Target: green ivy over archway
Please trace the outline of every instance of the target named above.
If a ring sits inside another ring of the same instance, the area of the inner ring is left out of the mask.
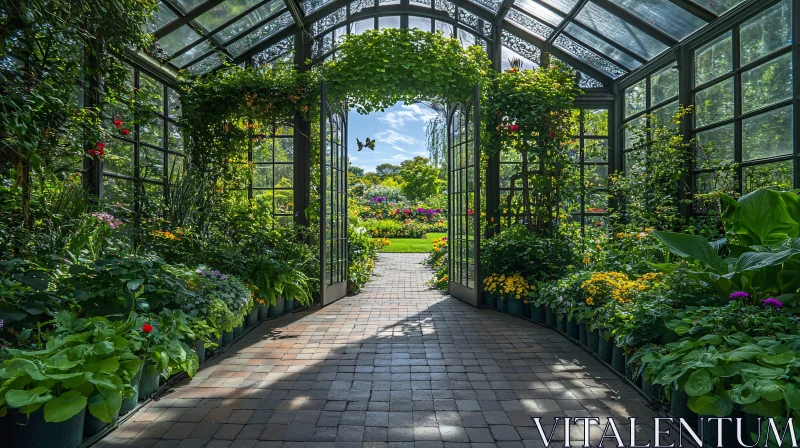
[[[384,29],[367,31],[359,35],[349,35],[339,46],[336,57],[325,62],[320,71],[321,78],[328,82],[327,94],[330,99],[347,101],[361,114],[384,110],[398,102],[411,102],[422,99],[447,104],[468,100],[476,83],[487,85],[490,78],[490,62],[483,49],[475,46],[464,49],[457,39],[446,37],[441,33],[433,33],[412,29]]]

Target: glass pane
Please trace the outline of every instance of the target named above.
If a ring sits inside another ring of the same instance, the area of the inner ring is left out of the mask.
[[[274,156],[276,162],[293,162],[293,138],[276,138],[274,145]]]
[[[227,48],[229,52],[235,56],[239,56],[260,42],[268,38],[289,25],[294,23],[294,20],[289,12],[285,12],[271,21],[229,45]]]
[[[198,44],[187,50],[183,53],[170,60],[173,65],[179,69],[185,67],[210,52],[214,49],[210,42],[206,41]]]
[[[264,21],[284,7],[284,3],[280,0],[274,0],[266,4],[249,13],[244,17],[227,26],[215,35],[220,41],[224,43],[237,36],[243,32]]]
[[[142,178],[162,181],[164,176],[164,152],[160,150],[147,147],[148,146],[140,146],[139,164],[140,170],[140,175]]]
[[[743,120],[743,157],[745,161],[789,154],[793,153],[792,120],[792,106],[788,106]]]
[[[202,4],[206,2],[208,0],[178,0],[179,5],[185,9],[183,10],[189,11]]]
[[[208,31],[214,30],[225,24],[237,16],[243,13],[250,8],[258,4],[260,0],[226,0],[199,16],[196,21]]]
[[[629,87],[625,91],[625,105],[624,107],[625,111],[624,116],[628,117],[634,114],[644,111],[646,107],[646,81],[643,80]]]
[[[695,165],[696,169],[710,169],[719,167],[734,161],[734,144],[735,128],[733,123],[698,133],[696,137],[698,141],[697,153]]]
[[[706,22],[690,13],[671,1],[667,0],[610,0],[614,3],[622,7],[677,40],[682,40],[706,24]]]
[[[386,16],[384,17],[379,17],[378,22],[378,29],[388,28],[392,28],[399,29],[400,27],[400,16]]]
[[[732,34],[729,32],[702,47],[695,52],[695,85],[703,84],[732,71]]]
[[[444,35],[449,37],[453,36],[454,32],[453,26],[450,24],[446,22],[438,21],[439,20],[435,21],[435,31],[442,31]]]
[[[590,109],[583,110],[584,128],[584,134],[594,136],[608,136],[608,119],[609,113],[607,109],[594,110]]]
[[[103,199],[108,203],[113,204],[118,202],[121,205],[130,208],[133,206],[134,200],[135,185],[133,181],[125,179],[104,176],[103,180],[104,186]],[[117,213],[114,213],[115,216],[119,217]]]
[[[541,5],[530,0],[515,0],[514,5],[530,14],[534,17],[554,26],[558,26],[563,21],[564,17]],[[545,3],[551,3],[546,1],[545,1]],[[568,13],[569,9],[565,12]]]
[[[742,24],[740,30],[741,38],[741,64],[745,65],[766,55],[791,44],[792,40],[792,9],[790,0],[785,0],[777,5],[767,10],[758,16]]]
[[[154,118],[145,123],[141,123],[139,127],[140,137],[139,136],[141,142],[162,148],[164,143],[164,120],[160,118]]]
[[[428,31],[432,30],[432,22],[430,18],[426,18],[413,16],[409,16],[409,28],[414,29],[414,28],[419,29],[423,31]]]
[[[163,114],[164,112],[164,85],[151,77],[140,71],[139,74],[139,83],[140,95],[138,96],[140,103],[150,108],[151,111],[156,113]]]
[[[193,74],[202,74],[222,65],[222,63],[225,58],[216,52],[212,54],[187,67],[188,71]]]
[[[747,194],[760,188],[765,188],[769,187],[781,190],[791,190],[793,186],[794,169],[792,160],[778,162],[751,166],[743,167],[742,171],[743,177],[743,194]]]
[[[274,164],[274,170],[275,188],[291,188],[293,185],[293,164]]]
[[[252,150],[252,156],[253,162],[259,163],[266,162],[272,162],[272,139],[270,138],[265,139],[261,138],[257,138],[253,143]]]
[[[175,54],[179,50],[188,46],[201,38],[199,34],[186,25],[184,25],[176,30],[160,39],[157,43],[168,56]]]
[[[472,34],[464,30],[459,28],[458,31],[458,38],[464,48],[475,45],[475,36]]]
[[[718,15],[720,15],[739,4],[745,0],[690,0],[693,2],[701,6]]]
[[[302,6],[306,14],[317,9],[322,6],[328,3],[331,0],[305,0],[302,2]]]
[[[606,187],[608,178],[608,165],[585,165],[584,167],[585,187],[589,188]]]
[[[725,193],[731,195],[738,196],[736,186],[736,172],[733,170],[725,170],[706,173],[697,173],[695,176],[695,191],[693,196],[695,209],[698,211],[719,209],[719,193]]]
[[[578,0],[542,0],[542,2],[551,6],[566,14],[570,12],[574,8],[578,2]]]
[[[644,33],[634,26],[590,1],[577,15],[576,19],[588,28],[643,57],[647,59],[651,59],[667,49],[666,45]]]
[[[532,17],[527,13],[515,8],[511,8],[504,19],[516,24],[530,33],[541,38],[546,39],[550,37],[554,30],[552,27]]]
[[[654,106],[668,100],[678,96],[679,82],[678,78],[679,74],[677,68],[673,66],[669,66],[655,73],[651,77],[651,104]]]
[[[539,67],[539,65],[521,55],[505,46],[502,46],[502,70],[505,71],[510,69],[511,67],[510,61],[516,60],[522,63],[521,70],[531,70]]]
[[[746,112],[791,98],[792,94],[792,54],[788,53],[783,56],[754,68],[742,74],[742,81],[743,111]]]
[[[582,27],[574,23],[569,23],[566,27],[564,31],[580,41],[599,51],[602,54],[612,59],[630,70],[638,68],[642,63],[620,50],[616,47],[599,38]]]
[[[110,138],[106,144],[103,167],[104,171],[120,174],[134,176],[134,144],[129,142],[114,138]]]
[[[652,115],[655,119],[653,125],[658,124],[658,126],[668,128],[676,128],[679,126],[674,121],[674,117],[678,110],[679,103],[676,100],[675,102],[669,103],[653,111]]]
[[[256,165],[255,169],[255,173],[253,181],[253,188],[273,188],[273,165],[269,165]]]
[[[602,57],[596,52],[580,44],[563,34],[559,34],[554,41],[555,46],[568,52],[599,70],[603,71],[613,78],[617,78],[625,74],[626,71]]]
[[[365,19],[355,22],[350,25],[350,33],[356,35],[362,34],[365,30],[374,29],[374,19],[370,18],[371,19]]]
[[[173,89],[168,87],[167,89],[168,99],[168,113],[170,118],[179,119],[181,116],[181,102],[179,93]]]
[[[141,209],[143,215],[147,217],[158,216],[164,211],[165,205],[165,197],[163,184],[156,184],[147,182],[142,184]]]
[[[720,82],[697,93],[695,97],[695,109],[696,127],[700,127],[733,117],[734,108],[733,97],[734,84],[732,78],[725,81]]]
[[[293,201],[293,190],[274,190],[275,206],[275,214],[293,214],[294,210]]]
[[[183,144],[182,135],[177,125],[170,122],[168,125],[168,149],[171,151],[183,151]]]
[[[148,33],[153,33],[179,17],[160,1],[158,3],[158,9],[155,11],[152,19],[147,21],[146,27]]]

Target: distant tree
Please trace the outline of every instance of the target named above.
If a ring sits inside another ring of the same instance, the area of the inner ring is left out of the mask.
[[[359,178],[363,177],[365,173],[364,169],[359,167],[354,166],[351,164],[348,169],[348,172],[354,176],[354,177]]]
[[[429,158],[418,156],[413,159],[405,161],[401,163],[400,177],[403,182],[401,189],[402,193],[410,200],[417,201],[428,198],[437,194],[441,185],[439,178],[439,169],[431,165]]]
[[[375,171],[376,174],[383,179],[396,176],[400,173],[401,167],[397,165],[389,164],[391,163],[384,163],[376,166]]]

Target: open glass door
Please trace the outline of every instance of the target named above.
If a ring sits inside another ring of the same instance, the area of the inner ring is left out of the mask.
[[[326,85],[322,83],[320,131],[321,135],[320,180],[320,205],[321,209],[320,238],[321,282],[320,295],[323,306],[343,297],[347,294],[348,260],[347,166],[347,147],[346,143],[347,113],[345,105],[341,103],[329,103],[326,94]]]
[[[481,286],[479,272],[480,220],[480,113],[479,109],[480,93],[479,86],[475,85],[471,100],[452,106],[448,113],[448,200],[449,294],[474,306],[479,306],[481,299]]]

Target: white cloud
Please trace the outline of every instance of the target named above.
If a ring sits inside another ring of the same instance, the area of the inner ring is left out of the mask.
[[[383,122],[389,124],[391,128],[397,129],[401,129],[405,128],[406,123],[420,122],[424,125],[430,120],[436,116],[436,112],[425,106],[416,103],[414,104],[400,106],[402,110],[387,112],[377,119]]]
[[[393,145],[392,148],[397,151],[404,153],[408,152],[405,149],[395,145]]]
[[[406,134],[400,133],[390,128],[389,130],[375,134],[375,138],[378,146],[382,143],[395,146],[394,145],[398,143],[408,145],[421,145],[422,143],[416,139],[411,136]]]

